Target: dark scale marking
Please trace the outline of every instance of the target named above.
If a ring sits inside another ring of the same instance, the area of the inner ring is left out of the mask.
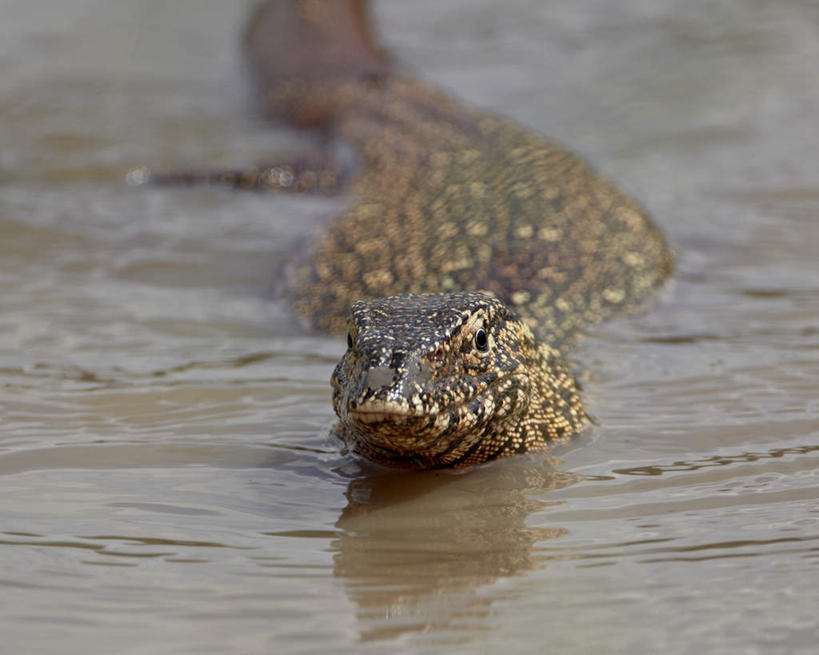
[[[341,419],[335,432],[358,452],[378,462],[398,466],[422,462],[424,467],[464,466],[519,452],[546,448],[561,435],[575,433],[583,426],[584,414],[570,374],[554,349],[535,340],[530,329],[496,298],[478,292],[461,292],[445,294],[405,295],[353,303],[349,330],[359,336],[359,345],[347,350],[332,377],[334,408]],[[367,344],[384,342],[391,351],[394,377],[375,390],[367,384],[374,359]],[[420,369],[428,372],[422,383],[424,394],[406,394],[402,392],[417,385]],[[488,343],[485,352],[477,348],[475,334],[484,329]],[[441,347],[445,352],[443,364],[432,361]]]
[[[340,420],[335,432],[361,454],[383,464],[407,467],[466,466],[513,453],[542,449],[581,430],[586,421],[575,383],[561,355],[582,330],[635,306],[669,274],[674,257],[644,210],[575,156],[514,123],[470,108],[438,89],[398,71],[374,39],[363,0],[269,0],[255,12],[246,36],[246,49],[269,115],[297,126],[322,129],[327,140],[346,144],[359,154],[354,167],[327,154],[244,174],[233,172],[224,181],[242,186],[288,191],[333,192],[344,185],[352,197],[348,210],[329,225],[311,252],[289,275],[289,294],[298,312],[314,327],[338,334],[349,328],[351,346],[333,373],[333,403]],[[485,352],[475,346],[477,329],[484,328],[489,341]]]

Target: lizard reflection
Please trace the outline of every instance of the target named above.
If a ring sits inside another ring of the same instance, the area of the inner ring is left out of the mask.
[[[474,593],[478,589],[504,577],[521,575],[540,565],[534,551],[536,543],[565,535],[564,528],[527,525],[528,516],[555,503],[540,498],[544,493],[579,482],[580,476],[553,468],[554,459],[523,457],[458,474],[447,472],[396,472],[364,466],[349,483],[346,493],[348,502],[336,524],[342,534],[330,544],[334,554],[334,575],[343,581],[347,594],[357,607],[361,639],[365,641],[393,638],[404,633],[446,629],[454,624],[483,623],[491,609],[492,595]]]

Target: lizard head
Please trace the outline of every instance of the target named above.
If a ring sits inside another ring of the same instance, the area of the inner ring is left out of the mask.
[[[574,384],[556,352],[536,343],[531,332],[500,300],[482,293],[403,295],[353,303],[348,324],[348,348],[332,375],[334,408],[340,420],[335,432],[355,451],[379,463],[398,467],[431,468],[466,466],[513,453],[545,448],[551,442],[576,432],[584,420]]]

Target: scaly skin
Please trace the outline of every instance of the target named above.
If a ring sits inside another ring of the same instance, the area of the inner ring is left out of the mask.
[[[379,463],[393,466],[423,468],[462,467],[507,455],[543,449],[581,429],[584,416],[574,382],[554,348],[536,342],[528,326],[516,319],[504,304],[487,294],[465,292],[444,294],[402,295],[371,301],[359,301],[352,305],[347,351],[332,376],[334,409],[340,418],[336,433],[359,453]]]
[[[228,176],[224,181],[241,186],[331,192],[347,186],[352,202],[289,277],[289,294],[298,312],[315,328],[338,333],[350,327],[350,347],[333,375],[334,407],[340,419],[336,432],[359,453],[385,465],[427,467],[464,466],[511,454],[545,447],[582,429],[585,418],[574,383],[560,357],[579,332],[637,304],[670,273],[673,257],[663,237],[640,207],[571,154],[512,122],[470,108],[430,85],[395,71],[384,51],[374,42],[363,0],[270,0],[253,15],[244,43],[269,115],[297,126],[323,130],[327,138],[349,144],[357,153],[356,170],[332,157],[306,159],[317,165],[278,166]],[[475,345],[478,325],[488,332],[488,350],[483,352]]]
[[[332,332],[342,332],[351,302],[396,294],[488,290],[509,305],[540,339],[562,349],[578,332],[636,304],[670,272],[672,258],[664,240],[643,210],[575,157],[513,123],[474,111],[420,82],[399,77],[377,86],[345,84],[336,89],[341,109],[333,133],[360,151],[360,174],[352,185],[353,203],[318,242],[310,261],[295,273],[292,289],[296,307],[315,327]]]

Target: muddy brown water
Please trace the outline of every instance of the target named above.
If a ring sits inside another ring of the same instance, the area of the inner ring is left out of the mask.
[[[819,574],[819,8],[813,0],[571,1],[449,2],[382,0],[375,9],[384,39],[408,66],[474,104],[508,115],[578,151],[643,202],[668,234],[680,258],[674,278],[642,312],[595,330],[574,354],[597,425],[549,457],[519,457],[459,474],[403,474],[376,470],[341,452],[327,435],[333,420],[327,380],[344,343],[303,330],[275,294],[278,266],[305,234],[318,229],[344,202],[223,191],[128,188],[122,178],[131,167],[245,164],[300,149],[308,139],[267,125],[252,113],[236,45],[247,2],[128,0],[1,0],[0,5],[0,607],[0,652],[229,653],[497,653],[816,653]]]

